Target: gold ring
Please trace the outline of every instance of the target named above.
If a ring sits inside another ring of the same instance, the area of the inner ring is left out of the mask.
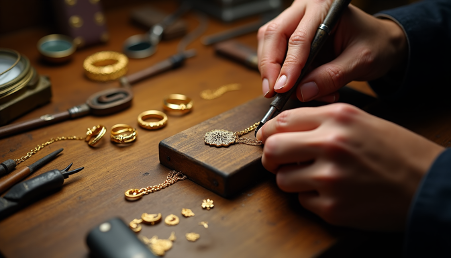
[[[138,123],[142,128],[154,130],[154,129],[158,129],[163,127],[166,126],[168,120],[167,116],[163,112],[155,110],[149,110],[141,113],[138,117]],[[160,119],[159,121],[155,122],[146,122],[143,120],[148,118],[155,118]]]
[[[193,106],[193,101],[188,97],[182,94],[170,94],[165,100],[164,98],[163,108],[168,111],[175,111],[180,113],[183,114],[187,113],[191,111]]]
[[[112,127],[111,132],[110,138],[112,142],[121,143],[127,143],[135,141],[137,137],[137,134],[136,129],[126,124],[117,124]]]
[[[88,57],[84,61],[83,66],[87,77],[93,80],[100,81],[105,81],[114,80],[126,74],[127,70],[128,58],[124,55],[120,53],[112,51],[102,51],[94,54]]]
[[[91,128],[87,128],[87,131],[85,141],[89,143],[87,144],[92,147],[96,145],[105,134],[106,133],[106,129],[105,126],[101,125],[98,125]]]

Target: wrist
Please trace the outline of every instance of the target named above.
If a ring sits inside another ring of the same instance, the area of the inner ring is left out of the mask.
[[[391,47],[390,59],[393,60],[387,73],[391,78],[394,74],[402,78],[406,69],[408,60],[409,53],[409,49],[407,37],[405,32],[401,25],[397,23],[397,21],[388,16],[382,15],[376,17],[380,19],[381,24],[384,28],[383,30],[388,38],[388,43]]]

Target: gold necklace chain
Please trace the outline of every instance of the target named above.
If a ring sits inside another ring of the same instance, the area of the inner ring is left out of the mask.
[[[205,90],[201,92],[201,96],[203,99],[210,100],[215,99],[219,97],[225,93],[229,91],[239,90],[240,88],[240,84],[236,83],[232,84],[230,84],[222,86],[217,89],[213,91],[209,89]]]
[[[130,201],[134,201],[139,199],[144,195],[158,191],[176,183],[176,182],[181,181],[187,179],[187,176],[185,175],[181,172],[173,170],[174,171],[170,171],[165,181],[162,183],[155,185],[139,189],[130,189],[125,192],[125,198]]]
[[[235,132],[219,129],[213,130],[206,133],[204,137],[204,142],[209,145],[219,147],[227,147],[235,143],[251,145],[255,146],[262,145],[262,142],[256,139],[246,138],[240,138],[241,136],[250,132],[254,130],[259,125],[259,121],[251,126],[241,131]]]

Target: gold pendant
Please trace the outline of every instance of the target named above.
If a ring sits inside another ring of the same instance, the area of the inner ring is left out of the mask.
[[[205,144],[212,146],[221,147],[227,147],[233,144],[238,143],[257,146],[258,145],[262,145],[262,142],[256,139],[246,138],[240,138],[241,136],[250,132],[254,130],[258,126],[259,122],[258,122],[242,131],[234,132],[229,131],[221,129],[218,129],[210,131],[205,134],[204,139]]]

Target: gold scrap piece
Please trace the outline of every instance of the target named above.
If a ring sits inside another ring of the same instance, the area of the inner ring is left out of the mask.
[[[209,210],[214,207],[213,200],[209,199],[204,200],[206,199],[204,199],[201,206],[202,206],[203,209],[205,209]]]
[[[192,242],[197,241],[200,237],[200,235],[196,233],[192,232],[190,233],[188,233],[185,235],[187,240]]]
[[[213,130],[206,133],[204,137],[204,142],[209,145],[219,147],[225,147],[229,146],[233,144],[237,141],[238,138],[235,133],[230,131],[224,130],[220,129],[222,130]]]
[[[172,225],[171,226],[179,224],[179,219],[176,215],[172,214],[168,215],[165,219],[165,223],[168,225]]]
[[[147,224],[154,225],[158,223],[162,220],[162,216],[161,213],[155,214],[151,214],[143,213],[141,217],[143,222]]]
[[[175,233],[176,232],[172,232],[168,239],[169,240],[173,242],[176,240]]]
[[[195,215],[192,211],[191,209],[183,208],[182,209],[181,214],[185,217],[191,217]]]
[[[204,228],[208,228],[208,222],[202,221],[198,224],[204,226]]]
[[[142,228],[140,224],[142,221],[142,219],[133,219],[129,224],[129,226],[132,230],[133,231],[136,233],[140,232]]]

